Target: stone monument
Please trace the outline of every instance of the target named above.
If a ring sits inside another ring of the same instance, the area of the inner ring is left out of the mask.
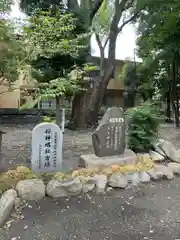
[[[93,146],[94,150],[96,156],[101,157],[123,154],[125,150],[125,125],[124,112],[122,108],[118,108],[114,107],[108,109],[96,130],[93,134],[92,137]]]
[[[52,123],[43,123],[39,124],[33,129],[32,134],[32,155],[31,159],[32,169],[35,172],[53,172],[60,171],[62,166],[62,151],[63,135],[61,130],[56,124]]]
[[[95,154],[82,155],[80,161],[80,166],[89,168],[103,166],[107,166],[117,164],[135,164],[137,158],[136,154],[132,151],[126,148],[125,131],[125,118],[123,108],[113,107],[107,110],[99,125],[95,131],[92,135],[92,141],[94,152]]]

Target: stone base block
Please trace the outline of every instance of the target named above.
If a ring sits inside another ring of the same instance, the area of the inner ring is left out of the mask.
[[[79,167],[91,168],[102,167],[113,165],[123,165],[132,164],[136,164],[137,160],[137,156],[136,155],[132,150],[128,149],[126,149],[124,153],[120,155],[115,156],[99,157],[94,154],[81,155],[79,163]]]

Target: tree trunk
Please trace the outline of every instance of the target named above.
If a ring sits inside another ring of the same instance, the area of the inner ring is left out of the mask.
[[[70,120],[68,126],[70,129],[83,128],[87,128],[88,124],[87,120],[86,122],[87,116],[87,109],[88,101],[91,89],[88,89],[86,93],[84,92],[78,93],[74,96],[72,104],[72,111]],[[84,20],[84,24],[89,32],[89,28],[91,25],[94,17],[103,2],[103,0],[96,0],[93,4],[92,1],[81,1],[81,5],[77,4],[78,0],[68,0],[68,8],[74,11],[75,12],[79,12],[83,10],[86,10],[86,15]],[[89,37],[88,54],[88,58],[91,53],[90,41],[91,37]],[[79,6],[79,8],[76,7]]]
[[[98,118],[98,114],[103,102],[103,100],[107,86],[114,70],[115,64],[115,59],[116,41],[118,33],[121,32],[124,26],[136,18],[137,14],[136,12],[129,20],[123,22],[121,26],[119,28],[118,26],[121,18],[125,9],[130,7],[131,4],[127,4],[127,1],[123,0],[124,1],[115,0],[115,12],[113,17],[111,23],[110,29],[108,34],[109,40],[108,61],[108,62],[107,66],[104,66],[104,53],[103,56],[101,50],[100,46],[99,46],[101,54],[100,59],[100,81],[95,83],[92,92],[89,102],[83,109],[81,115],[79,115],[79,119],[76,119],[76,125],[81,127],[82,128],[91,127],[97,124]],[[99,0],[97,0],[94,9],[98,10],[103,1]],[[91,16],[91,20],[92,20],[92,16],[90,15]]]
[[[166,120],[167,122],[171,122],[171,104],[170,95],[170,91],[168,91],[166,97]]]
[[[169,122],[170,124],[171,120],[171,90],[170,81],[169,83],[168,90],[166,94],[166,122]]]
[[[174,111],[175,119],[175,124],[178,129],[179,127],[179,101],[177,89],[177,83],[176,79],[177,75],[176,57],[177,56],[176,53],[174,53],[172,67],[172,90],[171,94],[172,100],[172,106]]]
[[[72,110],[70,120],[68,124],[68,128],[72,130],[74,130],[78,128],[80,129],[87,128],[86,122],[85,120],[86,116],[85,114],[87,110],[87,108],[86,110],[89,100],[89,99],[92,93],[92,91],[90,88],[86,91],[83,91],[76,94],[73,99],[72,106]]]
[[[56,123],[60,128],[61,126],[61,97],[60,96],[56,96]]]
[[[172,123],[171,114],[171,102],[172,98],[171,100],[172,84],[171,85],[172,81],[172,74],[171,67],[168,63],[167,66],[168,80],[168,84],[167,88],[168,88],[165,96],[166,100],[166,122],[170,123],[171,121]]]
[[[88,104],[83,107],[81,114],[79,119],[79,116],[76,120],[76,126],[80,128],[84,128],[96,126],[98,122],[98,114],[102,105],[106,89],[115,67],[115,59],[116,41],[118,33],[117,25],[113,26],[113,27],[110,32],[109,43],[109,51],[108,56],[109,56],[107,65],[105,67],[105,62],[104,55],[101,51],[100,66],[100,80],[94,83],[93,90],[88,102],[85,102]]]
[[[131,108],[135,106],[136,92],[137,91],[127,90],[126,91],[126,95],[124,99],[124,106],[127,110],[127,108]]]

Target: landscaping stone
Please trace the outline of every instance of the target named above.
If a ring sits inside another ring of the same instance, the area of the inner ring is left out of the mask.
[[[103,167],[113,165],[122,165],[131,164],[135,164],[137,160],[137,156],[136,155],[132,150],[128,149],[126,149],[124,153],[120,155],[115,156],[99,157],[94,154],[81,155],[81,156],[79,164],[80,167],[91,168]]]
[[[67,191],[63,188],[60,181],[58,180],[52,180],[47,184],[46,191],[47,195],[52,197],[54,198],[67,197],[68,195]]]
[[[161,144],[166,140],[162,139],[157,139],[157,140],[153,145],[154,148],[156,152],[165,157],[166,157],[166,155],[160,147],[160,143]]]
[[[135,172],[136,173],[128,173],[127,172],[126,177],[129,183],[131,183],[131,185],[136,186],[140,183],[140,181],[139,174]]]
[[[128,184],[128,181],[126,177],[124,177],[126,176],[120,173],[115,173],[111,175],[108,181],[108,185],[112,187],[119,188],[126,188]]]
[[[159,161],[164,161],[165,159],[165,157],[157,152],[153,151],[150,151],[150,156],[154,162]]]
[[[168,180],[170,180],[174,179],[174,175],[171,169],[164,165],[158,164],[157,166],[157,163],[154,167],[156,172],[157,172],[157,174],[164,176],[162,177]]]
[[[0,227],[2,226],[4,222],[7,218],[12,210],[15,202],[16,197],[17,199],[17,194],[15,190],[11,189],[9,190],[7,190],[2,196],[0,200]]]
[[[45,186],[42,180],[38,179],[26,179],[28,180],[23,180],[19,182],[16,186],[16,189],[20,198],[24,200],[39,200],[45,197]]]
[[[72,182],[70,182],[72,183],[66,186],[66,184],[64,181],[64,187],[66,187],[68,194],[71,195],[71,196],[80,194],[80,193],[82,190],[82,184],[79,178],[74,178]]]
[[[85,178],[81,179],[82,183],[82,188],[83,192],[87,193],[87,192],[91,191],[95,188],[95,184],[96,182],[95,178],[91,177],[83,177]]]
[[[168,164],[168,168],[175,174],[176,174],[180,175],[180,164],[178,163],[172,163],[174,162]]]
[[[15,200],[14,204],[16,209],[20,207],[22,203],[22,198],[21,200],[18,196]]]
[[[99,193],[104,193],[107,183],[108,180],[106,175],[101,174],[99,175],[95,174],[94,178],[96,179],[96,192]]]
[[[180,155],[176,148],[175,147],[171,142],[167,141],[164,141],[159,144],[159,148],[164,152],[169,159],[175,162],[179,162],[180,164]]]
[[[149,175],[151,180],[155,181],[160,180],[163,176],[163,174],[162,173],[157,171],[153,168],[151,169],[147,172]]]
[[[106,192],[110,192],[114,189],[112,187],[107,187]]]
[[[139,176],[140,182],[145,183],[151,182],[149,181],[151,180],[149,174],[143,171],[144,172],[139,172]]]
[[[77,195],[81,192],[82,188],[82,184],[79,178],[71,178],[73,179],[59,180],[52,180],[47,184],[46,191],[48,195],[54,198],[58,198],[62,197],[73,196]]]
[[[146,158],[151,158],[150,154],[148,153],[137,153],[137,157],[143,158],[141,157]]]

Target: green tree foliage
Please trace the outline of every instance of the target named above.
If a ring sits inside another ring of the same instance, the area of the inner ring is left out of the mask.
[[[145,60],[146,64],[146,72],[148,77],[151,83],[155,88],[154,89],[160,88],[161,93],[167,100],[167,104],[169,105],[171,100],[175,115],[176,122],[176,126],[179,126],[179,103],[178,90],[177,86],[180,81],[179,74],[180,52],[180,46],[179,42],[180,36],[179,31],[179,27],[180,19],[179,21],[180,2],[176,0],[169,1],[161,0],[148,7],[146,12],[142,16],[141,18],[139,30],[141,34],[138,41],[139,49],[139,53],[141,57]],[[171,106],[167,106],[169,110]]]
[[[157,138],[159,122],[159,119],[155,110],[152,106],[152,103],[146,103],[136,108],[129,109],[127,113],[128,119],[128,147],[137,153],[144,152],[148,152],[153,148],[153,144]]]
[[[30,48],[34,49],[30,63],[34,69],[33,73],[35,78],[40,82],[47,82],[56,78],[66,76],[72,66],[76,64],[80,65],[84,63],[82,59],[78,56],[85,50],[84,40],[87,36],[82,34],[77,34],[76,29],[76,23],[77,19],[74,18],[72,14],[61,14],[58,9],[51,11],[44,11],[38,10],[30,19],[30,27],[25,28],[26,32],[28,41],[31,46]]]
[[[23,42],[19,36],[17,35],[13,26],[12,22],[8,21],[9,20],[0,19],[0,57],[1,55],[0,62],[0,82],[1,84],[6,82],[10,85],[12,82],[16,81],[19,75],[19,71],[22,67],[24,61],[23,61],[25,57],[25,53],[24,49]]]
[[[0,0],[0,11],[1,13],[6,11],[10,9],[10,5],[12,1],[10,0]]]
[[[53,9],[55,10],[43,11],[39,10],[34,13],[29,20],[30,26],[25,28],[27,40],[31,49],[33,49],[31,56],[30,62],[33,68],[33,76],[41,83],[48,83],[53,80],[60,78],[66,77],[70,71],[73,65],[79,63],[80,65],[79,56],[80,52],[85,49],[85,45],[83,45],[83,41],[86,35],[76,33],[76,23],[77,19],[74,18],[72,14],[63,14],[57,9]]]
[[[50,8],[50,6],[58,6],[62,9],[64,6],[63,1],[61,0],[40,0],[42,1],[34,0],[21,0],[20,2],[20,6],[23,11],[24,11],[29,15],[30,15],[35,11],[38,9],[46,10]]]
[[[120,73],[120,78],[122,78],[124,82],[124,91],[125,89],[124,96],[124,107],[126,108],[130,107],[134,107],[139,84],[139,76],[137,70],[137,63],[133,62],[127,62],[123,67],[121,74]]]
[[[77,21],[71,13],[61,13],[58,8],[53,8],[48,11],[36,10],[29,20],[29,26],[25,28],[26,37],[31,54],[28,62],[32,67],[32,76],[36,79],[38,88],[33,101],[24,105],[23,108],[27,107],[32,107],[42,100],[56,98],[57,102],[60,105],[59,97],[63,96],[72,96],[75,92],[81,88],[81,79],[70,77],[69,73],[70,73],[74,65],[82,65],[83,61],[79,57],[86,47],[84,43],[87,36],[87,34],[77,34],[76,29],[76,21]],[[57,107],[59,111],[60,106],[58,105]]]

